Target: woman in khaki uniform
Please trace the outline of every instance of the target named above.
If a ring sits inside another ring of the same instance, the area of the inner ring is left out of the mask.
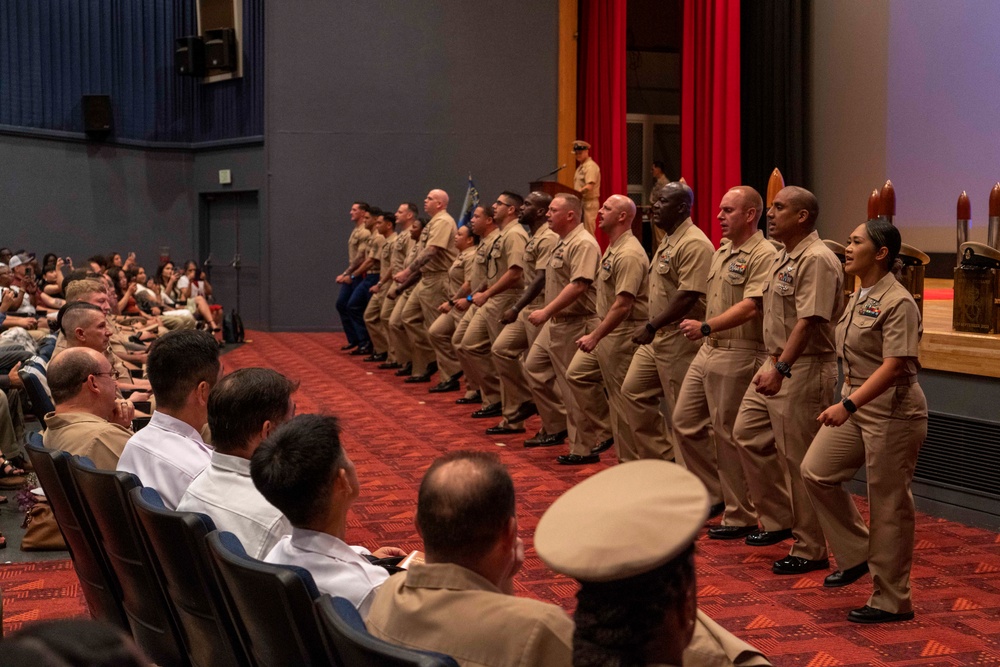
[[[823,424],[802,463],[802,476],[840,569],[826,578],[825,587],[847,586],[870,571],[875,589],[865,606],[848,613],[848,620],[864,624],[913,619],[910,592],[910,571],[913,558],[915,511],[910,487],[919,450],[927,434],[927,402],[917,381],[919,340],[921,333],[920,313],[912,297],[891,272],[902,244],[899,232],[890,222],[871,219],[853,231],[846,249],[846,272],[859,278],[861,285],[851,299],[836,329],[836,345],[844,376],[841,401],[824,410],[817,419]],[[844,485],[862,464],[866,466],[870,512],[869,530]]]

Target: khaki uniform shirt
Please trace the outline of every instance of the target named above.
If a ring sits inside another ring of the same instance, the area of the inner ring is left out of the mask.
[[[761,231],[757,231],[738,248],[733,249],[731,240],[725,239],[713,256],[708,282],[707,306],[705,320],[712,319],[747,298],[760,298],[776,251],[772,244],[765,239]],[[710,337],[714,339],[736,339],[763,343],[762,314],[759,309],[754,317],[738,327],[712,333]]]
[[[366,259],[371,258],[373,261],[367,272],[370,274],[381,273],[381,261],[383,249],[386,244],[386,238],[378,233],[372,233],[368,241],[366,251]]]
[[[844,305],[842,295],[843,273],[842,265],[834,253],[826,247],[817,232],[813,231],[799,243],[790,254],[784,249],[777,253],[772,262],[763,295],[763,334],[765,346],[770,354],[780,356],[798,320],[813,317],[821,318],[824,322],[814,328],[802,354],[807,355],[834,353],[834,324],[842,314]]]
[[[523,258],[524,280],[526,285],[530,285],[534,280],[538,269],[544,269],[553,250],[560,240],[557,234],[550,229],[546,221],[533,234],[525,247]],[[526,309],[533,310],[544,306],[544,289]]]
[[[490,256],[493,252],[494,246],[498,247],[501,233],[498,227],[481,240],[476,250],[475,265],[475,270],[473,275],[475,282],[470,281],[471,288],[474,292],[478,291],[484,282],[488,283],[492,277],[490,272],[491,268],[491,263]]]
[[[577,167],[574,177],[574,189],[580,191],[589,183],[595,184],[588,192],[584,193],[583,198],[585,200],[598,199],[600,192],[600,167],[589,157]]]
[[[457,254],[454,239],[457,230],[457,226],[453,218],[445,211],[441,211],[434,215],[422,231],[420,241],[422,249],[432,246],[442,249],[420,270],[424,274],[429,274],[446,272]]]
[[[855,384],[871,376],[881,365],[885,358],[898,357],[908,358],[900,377],[915,376],[919,368],[919,341],[922,334],[922,326],[920,314],[912,295],[889,273],[873,286],[864,299],[860,299],[860,290],[855,292],[843,314],[836,329],[836,350],[842,362],[843,373]]]
[[[655,203],[659,198],[668,181],[665,175],[661,175],[655,182],[652,187],[650,193],[650,198],[649,200],[651,205]]]
[[[391,270],[393,275],[404,269],[411,262],[408,258],[411,249],[415,243],[408,231],[401,233],[397,233],[393,243],[391,263]]]
[[[379,588],[366,620],[367,629],[375,636],[399,645],[448,654],[464,667],[493,667],[526,666],[569,667],[572,662],[573,622],[562,609],[552,604],[505,594],[480,575],[457,564],[415,564],[407,571],[394,575]]]
[[[95,415],[83,412],[58,414],[51,412],[45,416],[45,430],[43,434],[43,442],[45,447],[66,452],[71,455],[85,456],[91,459],[96,467],[103,470],[116,470],[118,462],[127,442],[133,435],[132,431],[117,424],[111,423]]]
[[[487,256],[487,278],[488,286],[492,287],[511,267],[519,267],[523,269],[524,262],[523,258],[524,250],[529,240],[528,234],[517,220],[513,220],[502,230]],[[505,293],[515,290],[523,290],[523,275],[521,280],[512,285]]]
[[[413,242],[411,238],[411,244],[403,265],[408,266],[414,262],[419,255],[423,248],[423,247],[419,241]],[[402,293],[410,294],[416,285],[416,283],[408,288]]]
[[[453,262],[448,272],[449,280],[449,296],[454,296],[461,288],[466,280],[470,266],[474,261],[476,247],[472,246],[462,251]]]
[[[590,316],[596,313],[596,290],[594,284],[600,262],[600,248],[595,238],[581,223],[566,235],[554,248],[546,266],[545,281],[545,303],[552,302],[569,283],[579,280],[588,281],[588,290],[572,303],[557,314],[556,317]]]
[[[679,291],[699,292],[703,295],[707,293],[707,281],[714,249],[708,237],[688,218],[671,234],[664,236],[653,258],[649,271],[649,312],[654,317],[665,311],[672,297]],[[706,300],[702,295],[685,317],[689,319],[704,320]]]
[[[363,223],[358,223],[350,235],[348,243],[349,255],[349,264],[353,264],[359,257],[361,253],[365,251],[371,232],[365,227]]]
[[[384,242],[382,245],[379,266],[380,281],[388,279],[393,273],[394,268],[393,259],[396,243],[398,236],[396,232],[392,232],[388,237],[384,237]],[[399,270],[403,270],[401,265]]]
[[[649,260],[641,244],[630,230],[626,230],[614,243],[608,247],[603,256],[597,282],[596,313],[602,319],[607,315],[618,294],[626,293],[636,297],[631,311],[626,320],[648,319],[648,278]]]

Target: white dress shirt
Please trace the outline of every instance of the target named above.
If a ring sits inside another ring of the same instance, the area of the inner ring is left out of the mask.
[[[155,410],[149,424],[130,438],[125,447],[118,464],[117,470],[135,473],[143,485],[157,490],[167,508],[175,509],[187,488],[198,474],[209,464],[212,450],[203,440],[199,432],[186,423]]]
[[[250,460],[241,457],[228,455],[216,451],[211,454],[211,463],[198,475],[187,489],[177,507],[179,511],[201,512],[212,518],[219,530],[231,532],[239,538],[249,556],[262,560],[271,550],[282,536],[289,535],[293,529],[285,516],[265,499],[255,487],[250,475]]]
[[[386,569],[372,564],[362,555],[370,553],[362,547],[350,546],[332,535],[305,529],[293,528],[291,534],[282,538],[264,560],[269,563],[299,566],[310,572],[320,592],[345,598],[352,602],[364,619],[367,615],[377,588],[390,576]]]

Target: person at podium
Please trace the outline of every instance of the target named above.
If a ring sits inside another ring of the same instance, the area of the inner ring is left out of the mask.
[[[600,169],[596,162],[590,157],[589,152],[591,146],[588,142],[577,139],[572,146],[577,165],[574,177],[574,189],[579,192],[583,205],[583,215],[582,220],[585,227],[593,236],[595,232],[597,214],[600,206],[599,202],[600,192]]]

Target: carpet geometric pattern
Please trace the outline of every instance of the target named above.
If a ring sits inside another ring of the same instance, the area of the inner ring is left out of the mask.
[[[916,619],[906,623],[866,626],[846,622],[847,611],[865,604],[871,589],[868,576],[845,588],[822,588],[823,571],[795,577],[772,575],[769,564],[787,554],[788,542],[765,548],[747,547],[742,541],[722,542],[699,537],[697,555],[699,606],[720,624],[762,650],[777,666],[939,666],[1000,665],[1000,535],[920,514],[918,518],[912,580]],[[341,420],[343,445],[357,467],[362,489],[349,517],[347,541],[371,548],[387,545],[410,550],[422,546],[413,524],[417,488],[426,469],[436,456],[456,448],[495,451],[512,474],[518,497],[518,519],[528,556],[516,583],[516,594],[552,602],[571,612],[575,604],[576,582],[551,572],[534,553],[531,537],[542,513],[563,491],[612,463],[609,453],[598,466],[560,467],[554,459],[565,447],[523,449],[524,435],[497,437],[484,436],[483,429],[496,422],[469,418],[474,407],[454,405],[459,393],[427,394],[428,384],[408,385],[388,372],[339,351],[345,340],[342,334],[304,334],[247,332],[252,341],[223,356],[227,372],[247,365],[273,367],[301,384],[295,396],[298,414],[316,412],[334,414]],[[71,568],[63,563],[37,563],[0,567],[0,584],[4,589],[7,631],[31,613],[52,617],[48,610],[66,615],[85,613]],[[527,422],[528,437],[540,426],[537,416]],[[857,500],[867,516],[865,501]]]

